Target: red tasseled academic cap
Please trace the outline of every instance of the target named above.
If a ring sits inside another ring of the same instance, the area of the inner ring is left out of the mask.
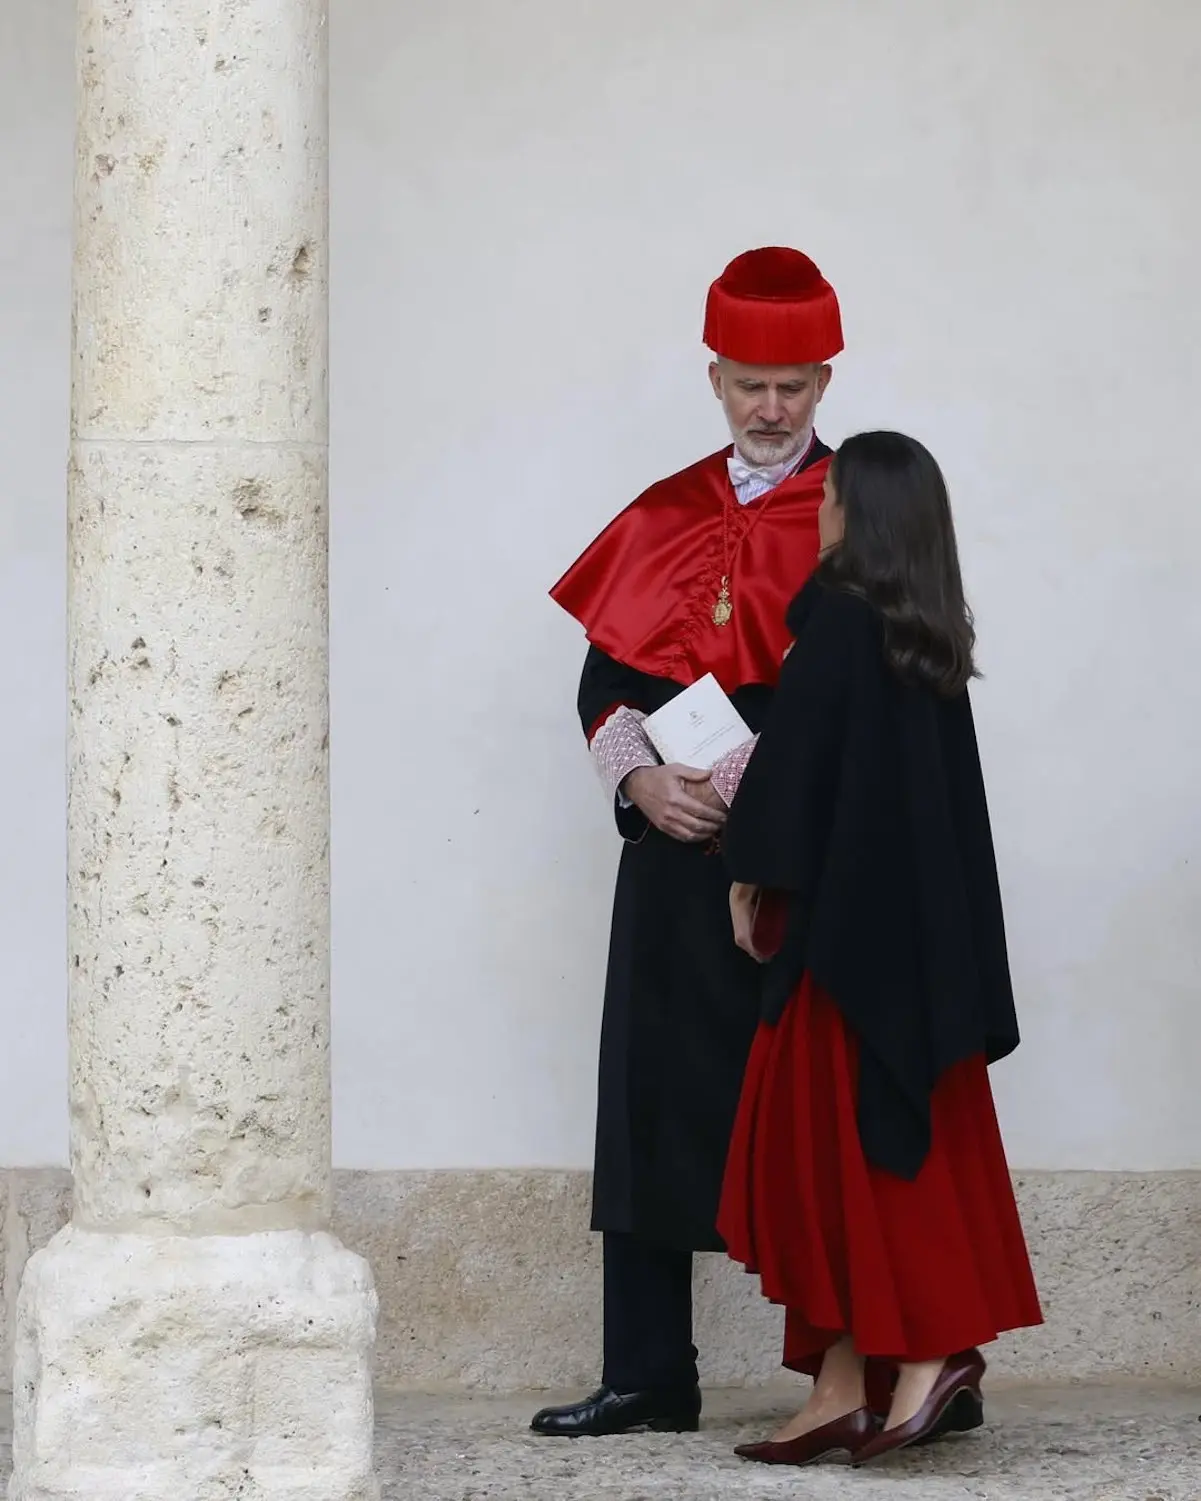
[[[703,342],[716,354],[748,365],[775,365],[823,363],[844,349],[837,295],[812,260],[797,250],[781,247],[766,247],[746,252],[733,260],[708,292]]]

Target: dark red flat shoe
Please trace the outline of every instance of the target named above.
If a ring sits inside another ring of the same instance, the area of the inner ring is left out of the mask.
[[[945,1410],[942,1418],[930,1433],[915,1442],[914,1446],[926,1445],[950,1434],[969,1432],[982,1426],[984,1421],[984,1407],[978,1379],[975,1388],[960,1392],[951,1402]],[[979,1360],[981,1378],[986,1368],[986,1360],[976,1347],[961,1353]]]
[[[973,1349],[948,1357],[927,1399],[916,1415],[906,1423],[880,1430],[851,1457],[856,1467],[871,1463],[899,1449],[928,1442],[951,1431],[965,1432],[980,1426],[983,1420],[983,1401],[979,1385],[985,1369],[984,1359],[978,1350]]]
[[[910,1447],[924,1446],[952,1434],[964,1433],[980,1428],[984,1422],[984,1408],[982,1393],[977,1388],[964,1388],[958,1392],[945,1409],[941,1419],[929,1433],[913,1441]]]
[[[868,1406],[878,1419],[881,1429],[886,1423],[899,1372],[896,1365],[871,1356],[866,1364],[865,1383]],[[936,1428],[915,1443],[925,1445],[949,1434],[969,1431],[983,1425],[983,1402],[977,1403],[963,1402],[957,1399],[950,1404]],[[985,1358],[978,1348],[972,1347],[960,1354],[979,1360],[982,1375],[986,1368]]]
[[[791,1440],[774,1442],[770,1441],[736,1446],[735,1452],[739,1457],[753,1462],[800,1467],[811,1464],[832,1454],[841,1453],[853,1458],[878,1432],[878,1421],[866,1406]]]

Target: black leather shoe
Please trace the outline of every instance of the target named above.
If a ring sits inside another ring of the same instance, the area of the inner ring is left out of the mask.
[[[543,1409],[532,1419],[531,1430],[543,1436],[574,1437],[612,1436],[634,1432],[676,1433],[697,1432],[703,1400],[699,1386],[672,1391],[649,1391],[620,1394],[602,1385],[589,1396],[574,1404]]]

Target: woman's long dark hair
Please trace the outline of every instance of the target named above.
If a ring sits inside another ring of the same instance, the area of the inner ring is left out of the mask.
[[[832,457],[831,477],[846,525],[843,540],[824,557],[817,574],[828,584],[862,595],[883,617],[886,656],[898,674],[949,697],[960,693],[977,674],[974,663],[975,632],[972,615],[965,598],[948,492],[939,464],[922,444],[900,433],[882,431],[861,433],[846,440]]]

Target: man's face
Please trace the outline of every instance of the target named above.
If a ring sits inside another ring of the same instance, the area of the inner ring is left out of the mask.
[[[794,459],[808,439],[817,406],[827,387],[832,372],[830,365],[751,366],[720,358],[711,363],[709,373],[714,392],[723,405],[733,440],[745,459],[754,466],[768,466]]]

